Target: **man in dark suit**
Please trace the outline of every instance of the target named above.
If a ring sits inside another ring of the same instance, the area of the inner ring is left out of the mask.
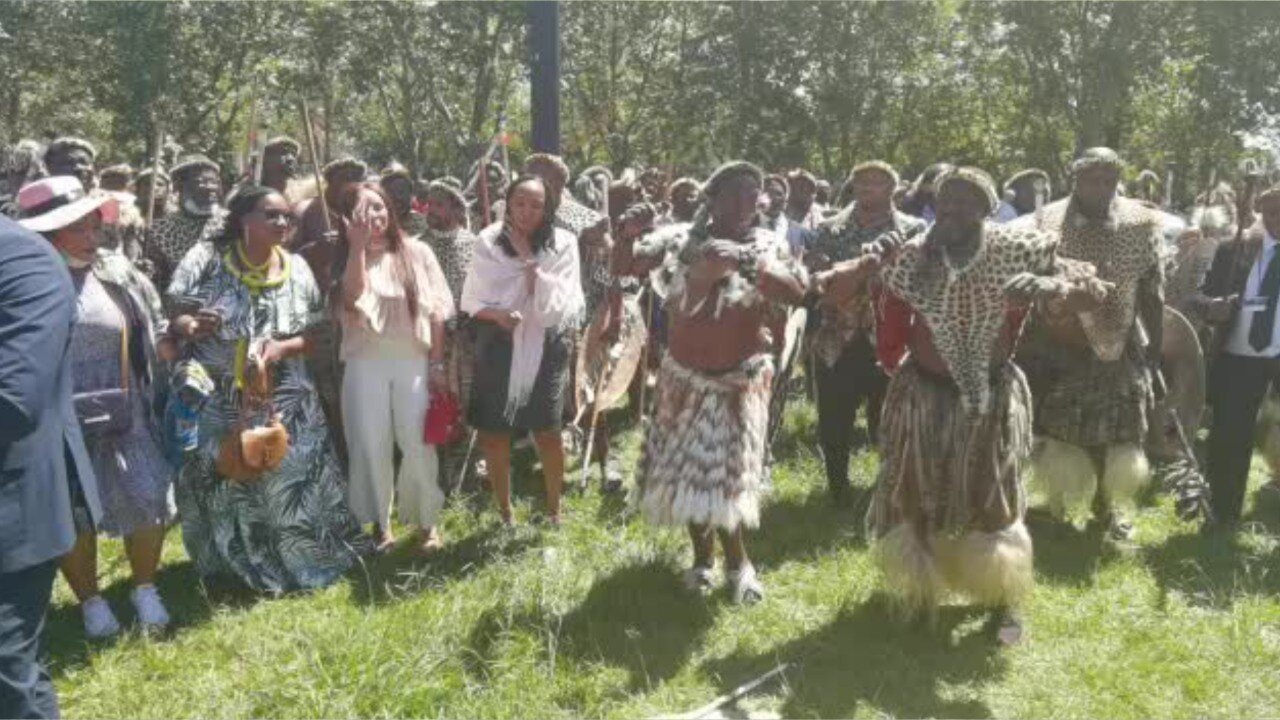
[[[1259,409],[1270,385],[1280,377],[1280,269],[1276,240],[1280,235],[1280,185],[1259,194],[1255,204],[1263,222],[1247,231],[1241,239],[1221,243],[1192,307],[1214,326],[1212,373],[1209,382],[1209,397],[1214,409],[1208,444],[1208,477],[1211,485],[1215,518],[1221,528],[1230,530],[1240,521],[1253,449],[1254,433]]]
[[[57,717],[58,708],[50,677],[41,662],[43,625],[59,558],[71,548],[77,534],[73,517],[73,495],[92,520],[99,509],[96,485],[72,404],[72,380],[66,355],[74,322],[75,296],[65,264],[45,239],[6,218],[0,218],[0,481],[0,718]]]

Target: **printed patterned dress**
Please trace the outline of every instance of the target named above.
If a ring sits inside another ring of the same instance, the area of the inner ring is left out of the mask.
[[[188,456],[177,481],[177,497],[186,548],[202,575],[235,575],[254,589],[274,593],[327,586],[337,580],[368,547],[346,505],[343,471],[331,443],[316,389],[302,357],[294,357],[274,366],[274,406],[289,434],[289,452],[279,467],[255,482],[239,484],[220,477],[214,469],[221,439],[238,416],[238,396],[234,381],[235,358],[242,339],[292,338],[326,320],[322,298],[307,264],[287,252],[283,283],[253,292],[233,273],[231,257],[204,242],[191,249],[177,269],[168,294],[195,297],[222,313],[224,324],[216,336],[193,344],[192,354],[206,369],[218,388],[200,414],[200,447]]]

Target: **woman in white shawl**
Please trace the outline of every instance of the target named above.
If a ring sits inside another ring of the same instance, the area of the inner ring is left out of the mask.
[[[468,414],[471,425],[477,429],[495,500],[504,523],[512,524],[510,493],[510,450],[512,431],[531,432],[543,467],[546,484],[548,522],[558,525],[565,456],[560,432],[573,333],[583,308],[577,240],[571,233],[552,227],[556,208],[547,203],[546,187],[538,177],[521,177],[507,189],[504,222],[487,227],[479,236],[462,294],[461,310],[476,319],[475,374]]]

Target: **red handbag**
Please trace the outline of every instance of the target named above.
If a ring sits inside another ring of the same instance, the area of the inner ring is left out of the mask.
[[[455,441],[461,437],[463,430],[460,403],[455,395],[448,392],[431,394],[424,424],[423,439],[427,445],[445,445]]]

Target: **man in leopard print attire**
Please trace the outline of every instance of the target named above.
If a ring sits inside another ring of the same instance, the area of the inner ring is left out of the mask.
[[[1139,202],[1119,197],[1116,192],[1123,164],[1116,151],[1093,147],[1072,164],[1073,194],[1012,223],[1042,230],[1059,238],[1059,256],[1093,263],[1100,278],[1117,286],[1100,308],[1086,312],[1036,316],[1019,362],[1028,370],[1037,407],[1037,432],[1045,441],[1036,459],[1036,476],[1048,487],[1051,511],[1063,518],[1072,506],[1092,498],[1096,520],[1109,526],[1112,540],[1128,540],[1134,528],[1125,515],[1132,507],[1135,496],[1151,476],[1144,445],[1155,408],[1156,377],[1162,344],[1164,276],[1161,217]]]
[[[557,155],[535,154],[528,157],[524,166],[525,173],[539,176],[547,186],[547,203],[556,207],[553,225],[573,233],[579,243],[580,273],[586,305],[583,317],[583,329],[590,323],[602,302],[608,302],[612,310],[612,318],[619,318],[621,309],[621,294],[611,292],[612,278],[609,261],[612,244],[609,234],[609,219],[584,205],[565,190],[569,180],[569,168]],[[618,492],[622,486],[622,477],[611,454],[610,434],[605,414],[601,414],[596,421],[592,461],[600,464],[605,492]],[[570,393],[576,383],[569,383]]]
[[[174,270],[189,250],[201,241],[209,241],[221,233],[226,211],[218,204],[221,194],[220,167],[204,155],[192,155],[184,158],[169,172],[178,192],[178,206],[176,210],[154,221],[147,234],[146,256],[153,266],[153,281],[157,288],[166,288]]]
[[[956,591],[995,609],[992,625],[1002,645],[1020,641],[1022,630],[1016,609],[1032,584],[1032,546],[1023,518],[1026,504],[1021,469],[1032,448],[1032,404],[1026,380],[1011,358],[1030,304],[1063,304],[1072,309],[1097,306],[1106,289],[1084,264],[1067,265],[1055,258],[1056,238],[1036,230],[984,222],[997,203],[994,182],[981,170],[963,167],[947,170],[937,182],[937,221],[925,234],[906,241],[898,231],[881,237],[857,257],[817,276],[826,303],[854,301],[870,281],[877,295],[877,354],[892,376],[886,396],[880,434],[881,470],[866,522],[893,593],[907,610],[932,612],[945,591]]]

